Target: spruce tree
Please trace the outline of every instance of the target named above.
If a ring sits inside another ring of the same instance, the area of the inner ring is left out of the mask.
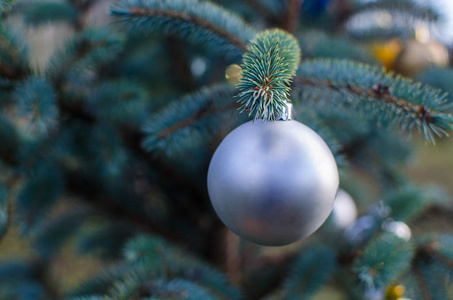
[[[66,0],[58,1],[0,0],[0,238],[19,228],[21,237],[30,243],[29,255],[0,261],[0,299],[319,299],[319,293],[333,289],[345,299],[453,299],[453,234],[433,229],[413,231],[409,229],[429,213],[435,216],[449,213],[447,194],[413,183],[404,169],[415,146],[407,137],[411,133],[432,144],[453,130],[450,95],[452,72],[448,67],[424,68],[416,74],[399,70],[404,76],[383,67],[365,45],[397,39],[403,43],[413,39],[416,24],[434,26],[443,20],[440,11],[411,0],[388,1],[318,0],[114,0]],[[359,213],[356,219],[343,227],[334,212],[317,232],[297,243],[281,248],[262,247],[242,239],[224,227],[211,205],[206,182],[209,163],[217,146],[228,133],[246,121],[262,119],[272,122],[289,100],[293,106],[293,118],[315,130],[329,146],[339,168],[340,188],[351,194]],[[41,49],[36,49],[44,31],[54,30],[48,46],[52,48],[49,59],[37,60]],[[90,275],[80,279],[69,272],[56,272],[64,264],[89,271]],[[61,286],[62,279],[70,278],[71,286]],[[395,21],[382,25],[382,16]],[[65,33],[58,38],[56,29]],[[9,246],[2,240],[0,248]]]

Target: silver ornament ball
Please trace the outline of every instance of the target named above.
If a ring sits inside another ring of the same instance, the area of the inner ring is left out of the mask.
[[[339,188],[335,201],[331,217],[332,217],[336,225],[340,229],[344,229],[353,223],[357,218],[357,208],[353,199],[350,194],[343,190]]]
[[[297,121],[267,121],[258,120],[248,122],[233,130],[222,142],[213,155],[208,172],[208,190],[213,207],[224,224],[241,237],[259,244],[271,246],[286,245],[308,236],[320,227],[331,212],[339,183],[338,169],[332,153],[322,138],[310,128]]]
[[[412,235],[411,230],[409,226],[403,222],[399,221],[396,221],[389,219],[382,224],[382,229],[385,231],[392,233],[396,236],[406,241],[410,240]]]

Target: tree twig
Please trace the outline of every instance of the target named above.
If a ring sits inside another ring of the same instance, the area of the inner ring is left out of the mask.
[[[287,8],[286,21],[284,25],[285,30],[292,33],[295,32],[298,26],[299,22],[299,17],[303,0],[288,0],[287,4]]]

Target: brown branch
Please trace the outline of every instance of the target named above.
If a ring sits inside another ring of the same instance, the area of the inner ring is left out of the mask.
[[[444,264],[453,271],[453,260],[450,258],[444,255],[443,253],[439,252],[439,243],[437,242],[432,242],[427,244],[416,247],[416,251],[418,256],[425,257],[431,257],[439,261]]]
[[[69,193],[75,196],[79,196],[79,199],[91,205],[94,205],[94,208],[100,212],[106,214],[115,219],[119,220],[123,220],[134,225],[143,232],[152,233],[163,233],[158,229],[151,225],[149,220],[144,216],[133,211],[129,208],[118,204],[101,193],[100,194],[99,189],[91,188],[84,181],[80,181],[77,174],[66,173],[66,186]]]
[[[287,31],[292,33],[296,31],[298,26],[299,21],[299,17],[303,0],[289,0],[288,3],[287,8],[286,21],[284,25],[284,29]]]
[[[196,112],[187,118],[182,120],[163,130],[158,134],[157,135],[159,139],[164,139],[170,135],[181,129],[190,125],[198,120],[203,117],[210,114],[214,114],[228,109],[234,108],[238,105],[235,103],[230,103],[228,104],[223,106],[210,108],[206,108],[202,110]]]
[[[277,14],[270,10],[265,6],[258,1],[256,0],[244,0],[244,2],[248,4],[251,8],[257,11],[260,15],[265,17],[266,18],[271,22],[275,23],[279,23],[278,20],[279,19]]]
[[[9,79],[14,80],[20,80],[26,77],[27,73],[25,70],[21,69],[13,69],[8,66],[1,61],[0,62],[0,74]]]
[[[239,38],[231,34],[222,28],[197,16],[175,11],[166,10],[150,9],[138,7],[129,7],[130,15],[134,15],[140,17],[153,17],[162,16],[165,18],[175,19],[180,22],[191,23],[204,28],[225,39],[229,41],[234,45],[244,51],[247,49],[247,44]]]
[[[419,266],[415,264],[413,265],[413,269],[417,282],[419,283],[420,291],[422,292],[424,300],[434,300],[432,297],[432,296],[427,283],[423,275]]]
[[[313,86],[323,86],[337,92],[343,90],[347,90],[348,92],[360,97],[370,97],[384,103],[389,104],[397,108],[405,110],[409,114],[416,114],[420,120],[429,122],[432,121],[433,115],[437,113],[430,111],[427,107],[411,103],[405,100],[392,95],[388,92],[382,92],[381,90],[377,90],[376,87],[370,88],[335,82],[328,80],[319,80],[302,77],[296,77],[294,81],[302,85]]]
[[[435,251],[431,253],[431,254],[434,258],[438,260],[447,266],[448,266],[449,269],[453,271],[453,260],[447,257],[441,253],[437,251]]]

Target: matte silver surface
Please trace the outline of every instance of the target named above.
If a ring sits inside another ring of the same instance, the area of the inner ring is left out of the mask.
[[[311,129],[297,121],[268,121],[256,120],[255,124],[251,121],[240,126],[231,132],[222,142],[214,154],[209,167],[208,176],[208,189],[212,204],[220,219],[235,233],[249,240],[262,245],[277,246],[292,243],[311,234],[322,225],[331,212],[339,183],[338,172],[334,158],[325,142]]]

